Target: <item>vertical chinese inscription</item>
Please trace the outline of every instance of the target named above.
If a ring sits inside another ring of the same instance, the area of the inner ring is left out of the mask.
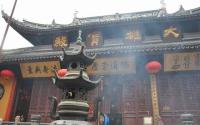
[[[178,55],[174,55],[172,61],[173,64],[171,68],[174,69],[179,69],[181,65],[180,66],[180,62],[181,64],[180,59]]]
[[[98,47],[102,45],[103,40],[101,32],[91,32],[93,33],[89,33],[87,36],[87,46],[90,47]]]
[[[176,71],[193,70],[200,70],[200,53],[198,52],[193,52],[189,53],[179,53],[165,54],[164,57],[164,71]]]
[[[22,75],[24,78],[35,77],[47,77],[54,76],[53,68],[54,69],[60,69],[60,65],[59,61],[49,61],[47,62],[42,62],[26,63],[21,63],[20,66]]]

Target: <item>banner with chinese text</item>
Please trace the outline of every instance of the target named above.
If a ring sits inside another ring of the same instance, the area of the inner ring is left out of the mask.
[[[136,73],[136,69],[135,58],[133,57],[102,57],[104,58],[99,58],[95,59],[94,63],[87,68],[87,71],[89,75],[107,75],[112,74],[110,75],[117,74],[127,74]]]
[[[44,62],[40,62],[26,63],[21,63],[20,66],[22,75],[24,78],[37,77],[49,77],[54,76],[54,71],[53,73],[52,69],[60,69],[60,62],[58,61],[48,61]]]
[[[165,54],[164,57],[164,70],[165,72],[170,71],[179,71],[196,70],[200,70],[200,52],[191,52],[189,53],[177,53]]]

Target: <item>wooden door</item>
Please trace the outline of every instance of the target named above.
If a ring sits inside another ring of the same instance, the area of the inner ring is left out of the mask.
[[[126,84],[123,84],[122,96],[123,104],[122,108],[123,118],[123,125],[143,125],[143,117],[150,115],[151,110],[150,93],[150,85],[147,80],[143,80],[137,79],[139,80],[131,80],[124,82]]]
[[[16,111],[11,115],[13,115],[12,118],[14,120],[16,116],[20,116],[23,117],[23,122],[27,121],[28,117],[29,106],[31,97],[32,87],[32,79],[23,79],[22,81],[21,79],[19,86],[17,88],[17,92],[16,101],[17,99],[16,103],[14,111]]]
[[[110,119],[110,125],[122,125],[122,82],[118,79],[114,77],[105,77],[104,82],[103,97],[104,97],[102,102],[100,111],[108,115]]]
[[[49,106],[48,97],[52,96],[56,96],[58,99],[59,102],[61,95],[61,90],[57,89],[52,83],[52,82],[50,78],[42,78],[40,79],[38,78],[33,80],[33,85],[32,89],[30,105],[29,112],[29,119],[32,113],[33,114],[40,114],[42,118],[42,122],[50,122],[51,120],[49,114],[50,111]]]
[[[167,73],[159,76],[158,79],[159,79],[158,83],[159,93],[160,113],[165,123],[165,124],[169,124],[173,125],[181,123],[180,119],[180,115],[186,113],[192,114],[196,117],[194,117],[195,124],[199,123],[200,117],[200,82],[199,84],[200,78],[200,73],[196,73],[188,72],[189,73],[183,72],[178,72],[174,73]]]

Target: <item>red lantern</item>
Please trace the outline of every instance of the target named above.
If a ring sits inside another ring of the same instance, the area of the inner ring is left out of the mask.
[[[58,70],[58,73],[57,73],[59,77],[62,77],[66,75],[67,73],[67,69],[62,69]]]
[[[161,66],[160,62],[156,61],[152,61],[148,63],[147,63],[145,67],[148,72],[151,73],[156,73],[160,71],[161,67]]]
[[[6,69],[5,69],[1,71],[0,74],[1,77],[14,77],[14,75],[13,71]]]

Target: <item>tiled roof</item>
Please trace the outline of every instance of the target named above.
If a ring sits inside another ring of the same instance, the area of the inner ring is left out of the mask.
[[[40,24],[27,21],[23,20],[24,21],[19,21],[12,18],[10,22],[11,27],[13,28],[20,34],[34,45],[47,45],[51,41],[54,39],[53,34],[60,33],[62,33],[61,32],[65,34],[69,31],[77,31],[80,29],[88,28],[92,28],[96,26],[101,26],[113,24],[125,24],[123,23],[132,24],[146,23],[159,22],[163,22],[174,21],[181,20],[179,21],[195,19],[200,19],[200,7],[198,8],[193,9],[189,10],[185,10],[182,6],[178,11],[172,14],[167,14],[166,10],[164,9],[153,10],[149,11],[130,13],[119,14],[100,16],[83,18],[79,18],[75,17],[72,23],[64,25],[62,24],[56,24],[54,20],[51,24]],[[6,21],[10,18],[7,14],[2,11],[2,16]]]
[[[162,9],[147,11],[140,12],[128,13],[121,14],[117,13],[113,15],[98,16],[94,17],[78,18],[74,18],[73,22],[69,24],[63,25],[65,24],[56,24],[55,22],[51,24],[44,24],[34,23],[29,21],[23,20],[23,22],[13,19],[11,21],[11,25],[15,30],[19,29],[23,31],[23,30],[28,31],[36,31],[34,32],[44,31],[48,32],[49,31],[66,30],[70,30],[78,28],[85,26],[96,25],[106,24],[124,22],[142,22],[140,21],[146,22],[151,21],[155,21],[159,19],[172,18],[172,19],[176,18],[180,18],[196,16],[200,14],[200,7],[198,8],[193,9],[189,10],[184,10],[181,6],[179,10],[179,11],[176,12],[172,14],[168,14],[165,9]],[[2,17],[7,21],[9,17],[7,14],[2,11]]]

